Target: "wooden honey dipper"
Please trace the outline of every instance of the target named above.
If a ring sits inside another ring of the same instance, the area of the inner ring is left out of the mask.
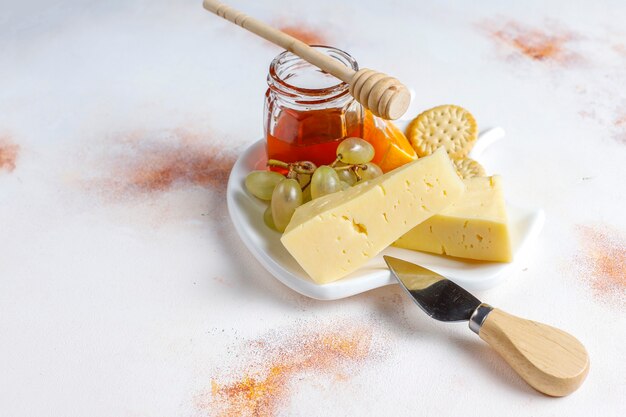
[[[204,8],[245,29],[289,51],[324,71],[336,77],[349,85],[350,94],[360,103],[374,114],[385,119],[396,119],[404,114],[410,104],[410,94],[408,89],[398,80],[385,74],[369,69],[362,69],[355,71],[336,60],[322,53],[303,42],[285,33],[216,0],[203,0]]]

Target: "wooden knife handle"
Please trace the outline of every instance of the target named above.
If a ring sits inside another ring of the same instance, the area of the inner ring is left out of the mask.
[[[565,396],[573,392],[584,382],[589,370],[589,358],[585,347],[573,336],[559,329],[540,323],[520,318],[495,308],[486,315],[479,330],[479,336],[498,352],[515,371],[530,385],[537,390],[545,394],[556,397]]]

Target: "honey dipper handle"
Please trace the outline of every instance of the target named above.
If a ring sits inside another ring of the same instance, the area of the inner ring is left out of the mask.
[[[207,10],[253,33],[291,52],[330,74],[349,84],[356,72],[351,68],[347,67],[340,62],[323,54],[305,43],[291,36],[237,10],[216,0],[204,0],[203,7]]]
[[[203,0],[203,7],[207,10],[289,51],[328,73],[336,77],[350,86],[350,94],[363,106],[371,111],[374,115],[387,119],[396,119],[403,115],[410,103],[410,91],[396,79],[379,72],[367,69],[362,69],[356,72],[351,68],[309,46],[305,43],[285,33],[216,0]]]

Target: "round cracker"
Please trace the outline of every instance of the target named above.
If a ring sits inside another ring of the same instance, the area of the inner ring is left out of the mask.
[[[475,119],[469,112],[460,106],[452,105],[443,105],[425,111],[418,115],[410,124],[407,129],[407,136],[419,157],[430,155],[437,149],[443,146],[451,158],[461,159],[466,157],[476,141],[478,131]]]
[[[486,176],[486,172],[484,168],[476,161],[470,158],[464,158],[462,159],[454,159],[452,160],[455,167],[459,176],[463,179]]]

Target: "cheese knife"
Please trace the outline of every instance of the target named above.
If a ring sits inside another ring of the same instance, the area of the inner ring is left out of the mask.
[[[418,306],[434,319],[447,322],[468,321],[470,329],[497,351],[512,368],[531,386],[538,391],[548,395],[558,397],[565,396],[575,391],[585,381],[589,368],[589,358],[585,347],[573,336],[559,329],[540,323],[516,317],[482,302],[458,285],[435,272],[403,260],[388,256],[383,256],[392,273]]]

